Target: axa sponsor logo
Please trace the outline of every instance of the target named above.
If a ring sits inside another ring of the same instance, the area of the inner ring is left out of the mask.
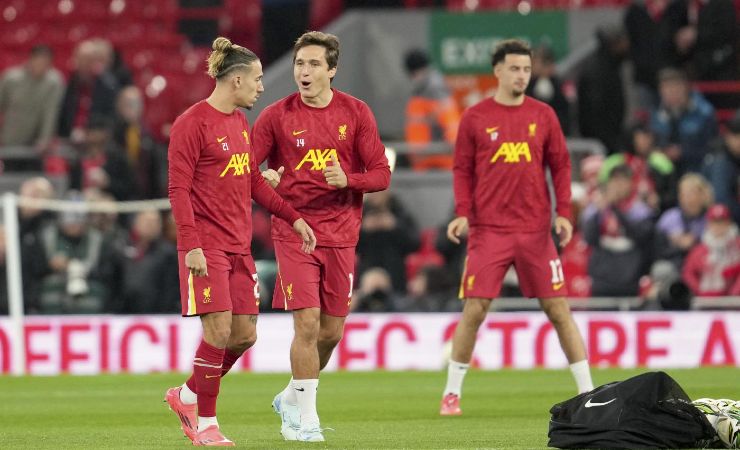
[[[306,167],[309,170],[324,170],[333,156],[339,160],[336,149],[332,148],[325,149],[309,149],[295,169],[296,171]]]
[[[490,161],[492,164],[498,161],[505,163],[517,163],[522,162],[522,158],[527,162],[531,162],[531,154],[529,146],[527,142],[503,142],[499,147],[493,156]]]
[[[233,170],[232,176],[240,176],[251,172],[249,165],[250,163],[250,157],[249,153],[238,153],[232,154],[228,164],[221,173],[219,177],[223,177],[230,173]]]

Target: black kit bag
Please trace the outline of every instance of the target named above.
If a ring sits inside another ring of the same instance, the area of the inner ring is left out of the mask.
[[[551,417],[549,428],[549,446],[560,448],[620,448],[629,449],[652,448],[680,448],[703,447],[713,440],[716,433],[704,415],[696,408],[681,387],[669,376],[663,372],[651,372],[636,376],[620,382],[612,382],[553,406],[550,411]]]

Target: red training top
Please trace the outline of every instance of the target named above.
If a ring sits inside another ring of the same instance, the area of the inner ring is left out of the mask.
[[[275,192],[264,180],[256,165],[245,116],[238,109],[230,114],[221,113],[204,100],[195,104],[177,118],[172,127],[168,152],[169,168],[169,196],[177,228],[178,250],[188,251],[194,248],[215,249],[231,253],[250,254],[252,233],[251,198],[291,224],[301,216]]]
[[[336,247],[351,247],[357,245],[361,222],[363,192],[384,191],[390,184],[390,170],[383,145],[380,140],[375,119],[369,107],[360,100],[334,89],[332,101],[324,108],[316,108],[305,104],[297,92],[265,108],[256,121],[252,132],[258,164],[268,158],[268,168],[276,170],[283,166],[285,171],[276,189],[281,196],[299,211],[313,229],[319,246]],[[327,184],[323,171],[335,155],[347,176],[348,186],[344,189],[338,189]],[[284,220],[272,217],[272,239],[286,241],[298,241]]]

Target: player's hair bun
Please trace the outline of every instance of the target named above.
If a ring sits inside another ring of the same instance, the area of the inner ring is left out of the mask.
[[[213,42],[212,47],[214,51],[221,52],[225,52],[232,48],[232,42],[228,38],[222,37],[217,37]]]

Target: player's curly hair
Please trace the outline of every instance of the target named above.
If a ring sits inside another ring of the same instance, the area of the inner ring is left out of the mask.
[[[528,43],[519,39],[508,39],[500,42],[496,47],[492,55],[492,66],[496,66],[500,62],[504,61],[507,54],[511,54],[524,55],[532,57],[532,50]]]
[[[327,60],[329,70],[337,67],[339,56],[339,40],[335,35],[318,31],[309,31],[300,36],[295,42],[293,52],[293,61],[295,62],[297,53],[301,48],[312,45],[316,45],[324,47],[326,51],[326,62]]]
[[[255,53],[244,47],[232,43],[228,38],[222,37],[217,37],[213,42],[212,46],[213,50],[209,55],[207,59],[208,69],[208,75],[217,80],[221,79],[233,70],[239,68],[249,68],[253,62],[259,59]]]

